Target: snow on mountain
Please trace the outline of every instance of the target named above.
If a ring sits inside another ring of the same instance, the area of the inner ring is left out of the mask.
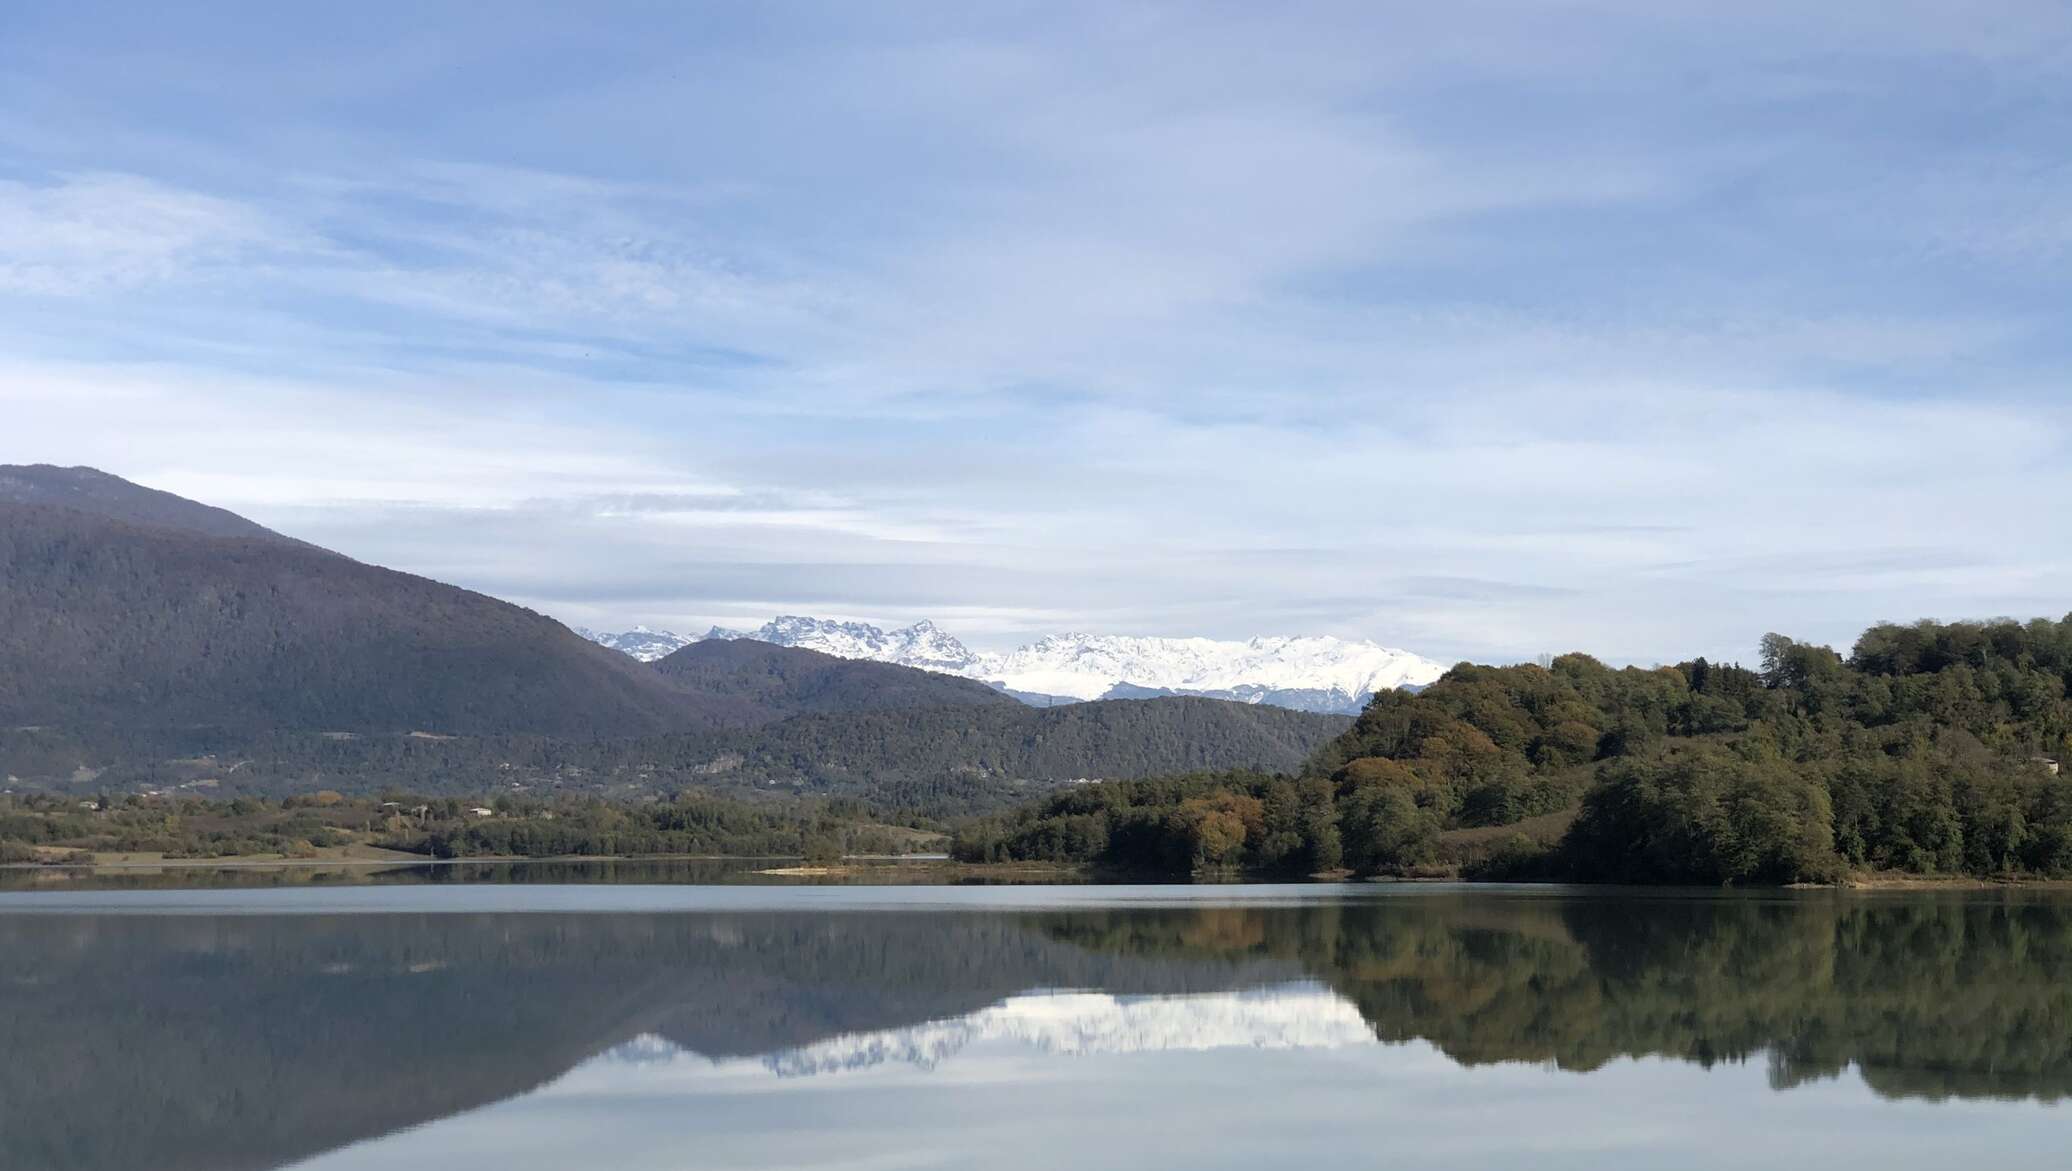
[[[1414,654],[1374,643],[1325,636],[1256,638],[1246,641],[1075,634],[1052,635],[1006,653],[976,653],[929,621],[890,631],[865,623],[783,616],[751,632],[713,628],[704,638],[748,638],[850,658],[883,661],[982,680],[1032,702],[1140,697],[1164,694],[1197,695],[1325,712],[1357,713],[1376,690],[1427,685],[1444,673],[1443,665]],[[698,639],[638,628],[621,635],[582,634],[649,661]]]
[[[1089,699],[1111,695],[1118,687],[1272,702],[1274,693],[1320,692],[1314,703],[1329,710],[1357,711],[1376,690],[1431,684],[1445,668],[1419,656],[1369,642],[1344,640],[1329,636],[1257,638],[1241,642],[1205,639],[1069,634],[1048,637],[985,662],[984,677],[1015,691]]]
[[[869,624],[782,615],[754,631],[724,631],[717,628],[706,637],[750,638],[779,645],[813,650],[843,658],[874,660],[953,674],[966,674],[981,659],[962,643],[926,620],[891,632]]]
[[[1352,1003],[1322,985],[1304,982],[1231,993],[1125,997],[1093,992],[1037,992],[1014,996],[964,1016],[897,1029],[841,1035],[797,1049],[767,1055],[760,1060],[768,1071],[787,1078],[855,1071],[890,1064],[907,1064],[930,1070],[968,1048],[987,1043],[1008,1043],[1059,1057],[1243,1048],[1272,1050],[1334,1048],[1375,1044],[1375,1034]],[[651,1066],[701,1058],[650,1034],[618,1046],[603,1056],[614,1063]]]
[[[699,639],[665,631],[657,631],[638,625],[633,630],[617,633],[601,633],[578,627],[574,628],[575,633],[596,643],[622,652],[642,662],[654,662]]]

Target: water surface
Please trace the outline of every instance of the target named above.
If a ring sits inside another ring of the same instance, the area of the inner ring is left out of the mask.
[[[237,890],[0,893],[0,1168],[805,1168],[1399,1165],[1444,1168],[1937,1167],[2048,1162],[2072,1136],[2060,1099],[2072,1086],[2072,900],[2044,893],[1683,895],[1533,889],[1328,887],[821,888],[446,884]]]

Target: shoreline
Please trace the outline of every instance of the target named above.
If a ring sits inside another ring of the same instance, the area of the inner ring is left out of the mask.
[[[702,863],[737,864],[749,875],[772,878],[874,878],[931,879],[947,883],[967,880],[1052,878],[1077,884],[1124,885],[1141,883],[1211,885],[1221,882],[1286,885],[1338,882],[1366,884],[1497,886],[1518,885],[1435,873],[1358,877],[1345,870],[1292,878],[1286,875],[1250,875],[1235,871],[1211,875],[1122,874],[1105,872],[1077,863],[1017,862],[966,863],[940,855],[858,855],[827,863],[813,863],[797,856],[684,854],[576,855],[487,855],[441,858],[384,851],[381,855],[353,854],[300,858],[265,856],[160,859],[125,856],[86,862],[24,862],[0,864],[0,874],[113,875],[174,871],[271,872],[342,870],[365,873],[425,867],[598,863],[655,864]],[[1717,889],[1863,892],[2019,889],[2072,890],[2072,879],[1863,872],[1826,883],[1797,883],[1774,887],[1723,887]],[[1590,884],[1551,881],[1529,885],[1577,886]]]

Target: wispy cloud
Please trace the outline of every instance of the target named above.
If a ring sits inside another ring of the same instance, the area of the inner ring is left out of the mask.
[[[125,173],[59,174],[38,182],[0,181],[0,292],[59,297],[81,297],[155,285],[205,281],[295,246],[265,214],[250,206]]]

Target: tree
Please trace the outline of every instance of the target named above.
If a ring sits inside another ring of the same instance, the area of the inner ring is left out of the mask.
[[[1357,788],[1344,799],[1342,818],[1347,863],[1360,873],[1374,873],[1390,869],[1418,865],[1429,861],[1438,831],[1437,822],[1431,811],[1417,804],[1409,788],[1397,785],[1368,785]]]
[[[1830,880],[1841,870],[1834,852],[1832,814],[1826,789],[1779,760],[1751,761],[1710,745],[1656,760],[1619,762],[1608,769],[1603,784],[1591,791],[1563,846],[1572,867],[1585,876],[1621,882],[1725,884],[1744,882],[1780,883]]]

